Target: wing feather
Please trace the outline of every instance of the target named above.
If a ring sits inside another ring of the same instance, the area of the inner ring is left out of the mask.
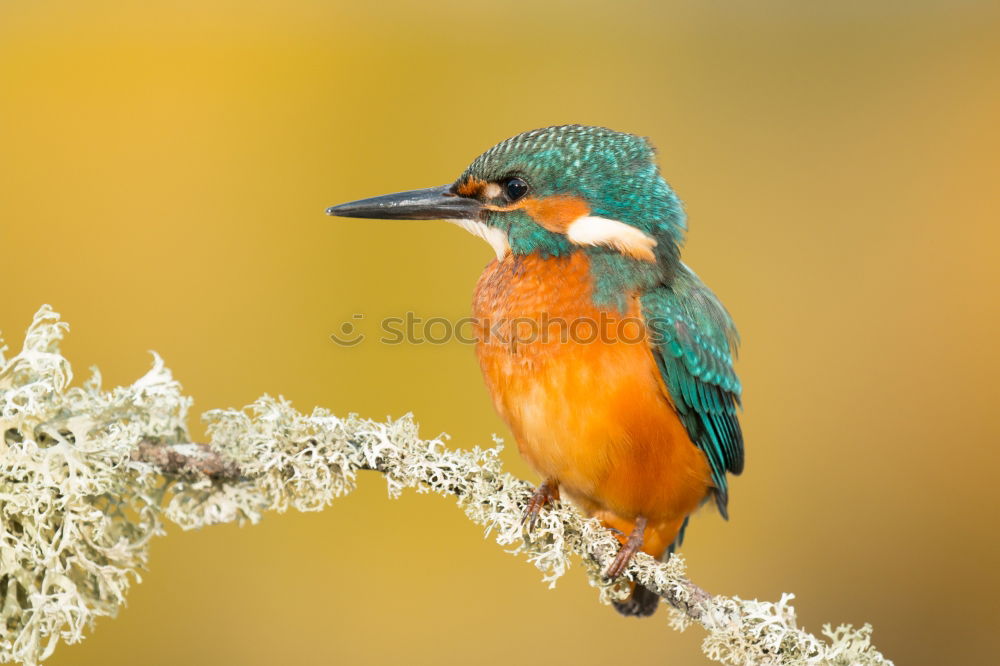
[[[711,468],[717,504],[723,516],[727,515],[728,490],[727,473],[740,474],[744,465],[743,437],[738,418],[741,386],[733,368],[733,360],[738,344],[738,336],[730,317],[715,295],[684,265],[670,286],[660,286],[641,295],[642,311],[649,331],[652,349],[670,398],[693,442],[705,453]]]

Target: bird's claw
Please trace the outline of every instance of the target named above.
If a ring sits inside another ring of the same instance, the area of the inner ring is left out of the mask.
[[[634,528],[612,562],[604,573],[604,575],[608,580],[615,581],[624,571],[634,555],[639,551],[643,543],[643,537],[646,525],[646,518],[638,517]]]
[[[534,529],[538,517],[543,507],[551,502],[559,499],[558,485],[547,481],[538,486],[531,497],[522,516],[521,523],[522,527],[527,522],[527,529],[529,533]]]

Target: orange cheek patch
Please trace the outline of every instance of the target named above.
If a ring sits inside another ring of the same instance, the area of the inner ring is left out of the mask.
[[[459,195],[464,197],[477,198],[483,192],[487,185],[485,181],[473,178],[470,178],[457,186],[456,190]]]
[[[547,230],[558,233],[565,233],[568,228],[576,219],[589,214],[590,210],[586,202],[582,199],[576,197],[563,195],[557,195],[540,199],[536,198],[529,198],[524,201],[523,208],[534,221]]]

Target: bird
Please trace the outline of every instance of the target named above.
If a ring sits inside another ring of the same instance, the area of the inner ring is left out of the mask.
[[[680,258],[687,222],[682,203],[660,173],[653,144],[647,138],[601,127],[562,125],[528,131],[506,139],[481,154],[450,184],[351,201],[327,208],[328,215],[356,218],[450,221],[488,242],[496,254],[480,276],[473,296],[476,354],[494,406],[513,434],[520,453],[543,480],[526,503],[523,523],[529,532],[546,505],[565,498],[612,530],[621,546],[604,576],[616,580],[638,551],[665,560],[681,545],[691,514],[712,501],[724,519],[728,519],[729,477],[744,471],[744,443],[739,418],[742,388],[733,366],[740,339],[732,319],[718,298]],[[629,596],[614,606],[624,616],[650,616],[656,610],[660,596],[640,584],[631,582]]]

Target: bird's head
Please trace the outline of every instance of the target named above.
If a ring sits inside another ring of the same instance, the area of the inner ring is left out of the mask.
[[[579,248],[627,263],[647,263],[673,268],[686,224],[680,202],[660,175],[650,143],[644,138],[597,127],[566,125],[529,131],[503,141],[476,158],[453,184],[375,197],[334,206],[326,212],[334,216],[391,219],[446,219],[489,241],[501,259],[506,253],[560,256]]]

